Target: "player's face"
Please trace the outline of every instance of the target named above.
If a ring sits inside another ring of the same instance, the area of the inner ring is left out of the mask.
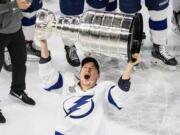
[[[80,76],[80,84],[82,88],[89,89],[95,86],[98,79],[99,79],[99,75],[98,71],[95,66],[93,62],[89,62],[85,64],[84,65],[81,69]]]

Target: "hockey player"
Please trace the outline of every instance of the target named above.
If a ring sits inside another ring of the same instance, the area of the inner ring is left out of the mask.
[[[78,16],[82,14],[85,10],[84,6],[86,1],[84,0],[59,0],[60,10],[63,15],[68,16]],[[98,0],[87,0],[87,2],[88,6],[85,8],[90,9],[91,9],[107,11],[111,11],[115,10],[117,5],[117,1],[113,0],[110,1],[112,2],[108,2],[107,0],[96,1]],[[69,40],[67,40],[63,39],[64,45],[65,43],[66,58],[69,64],[75,67],[76,67],[80,65],[80,61],[77,53],[75,45]]]
[[[178,34],[179,36],[180,34],[180,1],[178,0],[173,0],[173,14],[172,18],[173,28],[174,32]]]
[[[149,19],[149,23],[151,38],[153,45],[152,50],[151,52],[154,60],[152,61],[159,64],[165,66],[169,67],[169,68],[174,70],[176,68],[177,62],[175,58],[169,54],[168,50],[167,49],[167,26],[168,28],[167,21],[167,13],[169,2],[169,0],[145,0],[145,4],[149,11],[150,18]],[[119,0],[119,6],[121,11],[125,13],[129,13],[132,14],[138,12],[141,8],[141,0]]]
[[[34,40],[35,27],[36,15],[37,11],[42,8],[43,5],[42,0],[33,0],[30,7],[28,9],[24,10],[21,11],[23,11],[22,26],[22,27],[26,42],[27,55],[32,55],[39,58],[40,56],[40,48],[36,45],[35,44],[33,40]],[[11,62],[9,58],[10,56],[9,57],[9,53],[6,48],[5,51],[5,57],[4,66],[5,70],[12,72],[10,71],[12,71],[12,67]]]
[[[82,14],[84,9],[84,1],[86,0],[59,0],[59,2],[60,10],[63,16],[77,16]],[[80,65],[80,61],[76,51],[76,47],[75,47],[74,43],[73,43],[69,40],[62,39],[64,43],[65,46],[64,46],[66,53],[66,58],[69,64],[72,66],[76,67]]]
[[[140,62],[140,55],[136,54],[132,55],[137,59],[135,62],[130,61],[124,71],[117,84],[110,81],[108,81],[97,83],[100,77],[100,68],[98,63],[95,59],[91,57],[87,57],[82,60],[81,64],[81,68],[80,72],[79,79],[71,73],[67,73],[63,74],[58,72],[54,69],[52,64],[51,57],[48,52],[48,48],[46,43],[41,43],[41,56],[39,64],[39,73],[42,79],[43,84],[43,88],[48,91],[59,89],[61,94],[61,100],[59,109],[59,113],[57,127],[54,135],[105,135],[105,120],[104,111],[106,111],[103,105],[107,105],[112,108],[121,110],[125,106],[130,86],[130,77],[133,66]]]
[[[35,56],[40,57],[40,48],[36,45],[35,44],[33,40],[34,40],[35,27],[36,15],[37,11],[42,8],[43,5],[42,0],[32,0],[32,4],[31,5],[28,9],[23,11],[23,15],[22,24],[23,32],[25,36],[27,52],[27,54],[30,54]]]

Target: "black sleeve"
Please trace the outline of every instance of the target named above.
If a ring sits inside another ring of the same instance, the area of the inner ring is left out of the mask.
[[[121,76],[118,82],[118,85],[120,89],[126,92],[128,92],[130,88],[131,83],[130,80],[131,79],[125,80],[123,80],[122,77],[123,76]]]
[[[51,57],[50,54],[48,58],[46,58],[40,57],[39,64],[43,64],[49,62],[51,59]]]

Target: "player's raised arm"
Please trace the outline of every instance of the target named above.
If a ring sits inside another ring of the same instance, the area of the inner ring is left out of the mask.
[[[46,40],[42,40],[40,41],[41,47],[41,57],[39,63],[39,74],[42,80],[43,84],[43,88],[48,91],[52,91],[50,90],[61,88],[63,86],[63,82],[62,75],[54,69],[53,64],[52,66],[51,58],[48,48],[47,42]]]
[[[137,53],[133,55],[133,57],[135,61],[129,61],[126,67],[123,72],[123,73],[118,82],[118,85],[114,86],[111,87],[108,92],[108,99],[109,103],[119,109],[122,109],[125,105],[126,107],[129,95],[128,92],[130,88],[131,84],[130,79],[133,68],[136,64],[140,63],[141,59],[140,54],[137,54]]]

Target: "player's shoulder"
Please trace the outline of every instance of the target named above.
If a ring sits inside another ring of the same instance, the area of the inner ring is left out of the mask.
[[[99,82],[98,85],[100,87],[104,88],[105,89],[113,86],[117,84],[111,81],[101,81],[103,82]]]

